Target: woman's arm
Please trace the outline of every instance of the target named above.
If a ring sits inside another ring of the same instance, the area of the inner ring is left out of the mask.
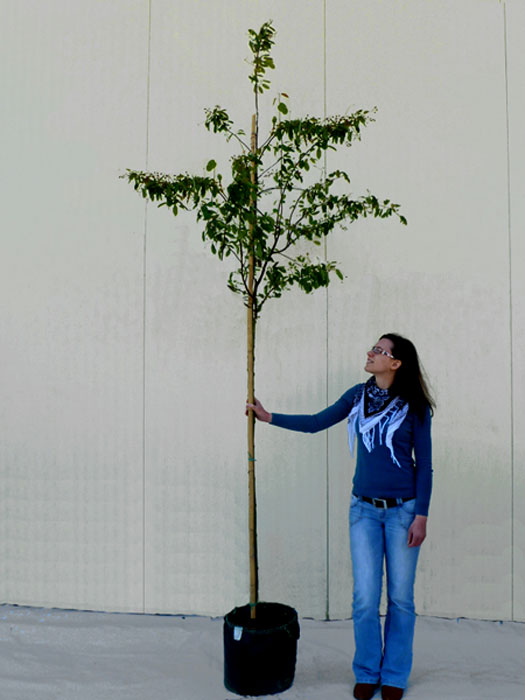
[[[414,452],[416,475],[416,514],[427,516],[429,508],[432,486],[432,455],[431,432],[431,419],[430,410],[428,407],[422,420],[417,417],[414,418]]]
[[[426,538],[427,521],[432,485],[432,456],[431,433],[431,417],[430,412],[428,408],[422,421],[416,416],[414,423],[414,449],[416,476],[416,515],[408,533],[408,547],[419,547]]]
[[[247,409],[253,409],[257,418],[264,422],[268,422],[275,426],[295,431],[313,433],[326,429],[339,422],[348,416],[355,396],[358,390],[360,385],[356,385],[343,394],[336,402],[327,408],[315,414],[302,414],[296,415],[290,414],[270,413],[266,411],[260,402],[256,399],[254,404],[246,404]]]

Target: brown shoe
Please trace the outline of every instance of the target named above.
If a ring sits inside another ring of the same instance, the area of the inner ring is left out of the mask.
[[[382,700],[401,700],[405,689],[392,686],[384,685],[381,690],[382,692]]]
[[[370,700],[373,696],[377,688],[377,684],[361,683],[357,683],[354,687],[353,696],[358,700]]]

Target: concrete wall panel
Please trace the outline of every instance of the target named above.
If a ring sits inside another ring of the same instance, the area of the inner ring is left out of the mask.
[[[1,353],[3,366],[1,424],[3,576],[0,584],[2,600],[23,604],[125,610],[142,608],[142,278],[143,203],[131,201],[118,175],[129,157],[144,163],[145,97],[147,58],[147,15],[144,2],[74,3],[55,0],[46,2],[2,2],[0,53],[3,68],[2,157]]]
[[[506,2],[508,76],[510,193],[510,239],[511,261],[510,270],[513,342],[512,348],[513,396],[513,499],[509,507],[513,514],[513,613],[516,620],[525,620],[525,510],[523,506],[525,499],[525,427],[523,389],[525,385],[525,362],[522,355],[525,342],[525,218],[522,205],[525,198],[525,139],[522,126],[525,119],[525,100],[523,88],[523,77],[525,73],[525,60],[522,49],[525,38],[525,6],[519,2]]]
[[[246,394],[245,311],[241,300],[225,288],[230,267],[211,256],[201,241],[200,228],[189,214],[174,219],[168,212],[151,210],[148,217],[147,273],[147,466],[146,509],[147,535],[146,588],[148,610],[174,610],[217,614],[248,600],[248,556],[246,431],[243,407]],[[224,106],[238,126],[249,134],[253,100],[245,59],[249,56],[247,30],[273,18],[278,33],[271,93],[261,98],[261,133],[268,122],[272,99],[281,90],[290,94],[293,111],[322,113],[322,3],[313,3],[298,15],[289,4],[232,2],[217,4],[189,2],[177,3],[153,2],[149,169],[158,171],[202,173],[212,156],[226,174],[230,154],[237,152],[235,142],[227,143],[203,129],[204,107]],[[313,451],[306,441],[291,449],[293,439],[261,425],[257,430],[259,552],[261,599],[284,600],[300,607],[304,614],[323,616],[325,604],[326,499],[321,499],[304,533],[309,502],[318,500],[324,484],[326,466],[323,437],[317,441],[317,456],[312,478],[304,478],[304,464]],[[310,397],[310,367],[322,376],[312,400],[319,405],[324,399],[324,297],[317,297],[314,314],[323,329],[312,340],[309,336],[313,305],[295,321],[295,298],[267,304],[258,330],[257,385],[262,398],[301,397],[296,385],[304,385],[303,401]],[[290,54],[290,44],[305,36],[311,49],[307,56]],[[276,354],[280,356],[280,372],[275,371]],[[274,449],[279,444],[287,459]],[[298,565],[288,565],[293,554]]]
[[[506,224],[506,166],[503,10],[497,3],[463,3],[373,2],[353,4],[331,2],[328,17],[328,112],[339,112],[357,107],[378,105],[377,122],[366,129],[362,142],[342,156],[330,158],[329,168],[343,164],[353,177],[353,189],[357,194],[369,187],[374,193],[401,203],[410,225],[405,229],[393,220],[360,222],[334,238],[329,245],[328,257],[341,260],[348,279],[329,291],[329,392],[333,400],[348,386],[364,379],[365,351],[382,332],[394,330],[413,338],[427,367],[439,401],[434,426],[435,487],[427,542],[423,548],[418,587],[419,611],[431,614],[453,614],[458,605],[467,615],[510,617],[510,518],[507,506],[511,491],[510,446],[509,365],[500,359],[509,356],[508,252]],[[347,556],[348,458],[342,427],[330,440],[331,510],[330,574],[332,615],[348,615],[351,596]],[[482,336],[488,332],[492,340],[484,343]],[[438,570],[442,581],[434,586]]]

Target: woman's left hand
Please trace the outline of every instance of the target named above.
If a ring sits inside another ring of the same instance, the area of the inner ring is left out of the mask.
[[[408,531],[408,541],[407,543],[409,547],[415,547],[420,546],[426,537],[426,529],[427,517],[420,515],[416,515]]]

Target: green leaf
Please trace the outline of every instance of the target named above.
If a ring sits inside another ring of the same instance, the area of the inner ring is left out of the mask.
[[[285,115],[288,114],[288,108],[285,103],[280,102],[277,106],[278,111]]]
[[[209,172],[215,169],[217,165],[216,161],[212,159],[207,163],[206,168],[207,172]]]

